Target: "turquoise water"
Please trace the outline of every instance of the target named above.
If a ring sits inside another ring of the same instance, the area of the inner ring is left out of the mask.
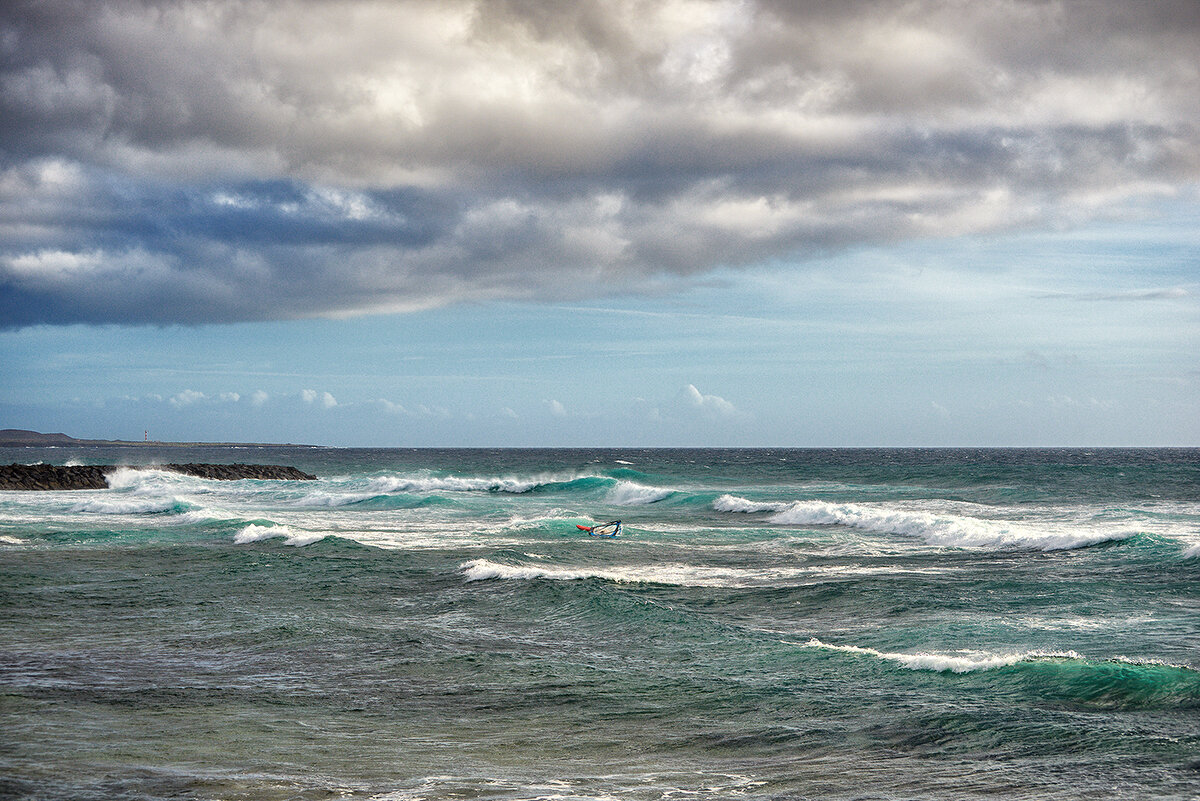
[[[0,495],[0,797],[60,799],[189,799],[1194,798],[1200,796],[1200,450],[413,450],[409,449],[0,449],[0,462],[143,464],[159,461],[283,463],[318,474],[319,482],[218,482],[157,472],[120,471],[109,490]],[[618,539],[592,538],[575,526],[620,518],[625,526]]]

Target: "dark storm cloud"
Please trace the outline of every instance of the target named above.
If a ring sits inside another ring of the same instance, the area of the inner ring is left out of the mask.
[[[822,253],[847,246],[1077,222],[1133,199],[1193,185],[1199,172],[1200,18],[1195,2],[756,2],[304,2],[72,2],[7,4],[0,19],[0,323],[227,321],[407,309],[485,298],[561,298],[653,288],[665,277]]]

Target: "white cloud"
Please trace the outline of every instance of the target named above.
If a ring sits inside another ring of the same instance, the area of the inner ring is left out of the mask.
[[[389,400],[380,398],[374,401],[380,408],[389,413],[396,414],[407,414],[408,410],[402,405]]]
[[[338,405],[337,401],[332,394],[326,391],[322,393],[312,389],[303,389],[300,394],[301,399],[308,404],[314,404],[318,403],[325,408],[332,408]]]
[[[567,411],[564,405],[559,401],[555,399],[550,399],[547,403],[550,412],[553,417],[564,418],[567,416]]]
[[[693,385],[689,384],[677,393],[674,407],[694,414],[697,413],[713,417],[732,417],[738,412],[733,404],[721,397],[709,394],[703,394]]]
[[[170,398],[169,403],[177,408],[182,408],[196,403],[202,401],[206,398],[205,394],[195,390],[187,389]]]
[[[256,407],[262,407],[269,399],[269,394],[262,390],[257,390],[251,394],[250,399],[251,404]]]

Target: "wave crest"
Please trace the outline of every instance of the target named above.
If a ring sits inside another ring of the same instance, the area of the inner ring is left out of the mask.
[[[934,513],[863,504],[802,500],[789,503],[756,502],[726,494],[715,501],[713,507],[716,511],[735,512],[774,512],[768,522],[785,525],[839,525],[880,534],[894,534],[918,538],[933,546],[989,549],[1026,549],[1046,551],[1073,549],[1131,537],[1134,532],[1074,525],[1050,530],[1017,523],[959,515]]]
[[[1045,657],[1052,656],[1082,658],[1072,651],[1055,654],[1032,652],[1008,654],[994,654],[986,652],[960,651],[950,654],[918,652],[914,654],[881,652],[875,649],[856,646],[827,644],[813,637],[803,647],[869,656],[898,663],[907,669],[962,673],[993,669],[1019,663],[1036,655]]]
[[[122,515],[137,515],[160,514],[180,515],[193,510],[194,506],[174,497],[132,496],[106,496],[91,498],[73,506],[72,511],[84,513]]]
[[[642,485],[635,482],[622,480],[612,487],[607,494],[606,501],[614,505],[625,506],[648,505],[665,499],[674,494],[673,490]]]
[[[324,538],[326,534],[320,533],[307,532],[295,533],[288,526],[272,524],[268,525],[249,524],[240,530],[234,537],[235,544],[246,544],[273,538],[284,538],[286,545],[303,546],[311,544]]]
[[[859,655],[895,663],[906,669],[937,672],[972,673],[1011,668],[1004,681],[1038,696],[1097,709],[1200,709],[1200,671],[1188,666],[1173,664],[1155,659],[1132,659],[1123,656],[1099,660],[1090,659],[1074,651],[1027,651],[1019,653],[1000,654],[978,651],[959,651],[951,653],[891,653],[855,646],[831,645],[812,637],[803,647]]]

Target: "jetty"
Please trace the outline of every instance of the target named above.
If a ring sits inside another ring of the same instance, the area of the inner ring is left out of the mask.
[[[107,475],[121,469],[144,469],[167,471],[214,480],[316,480],[316,476],[290,466],[276,465],[190,463],[184,464],[122,465],[74,465],[22,464],[15,463],[0,467],[0,490],[71,490],[108,488]]]

